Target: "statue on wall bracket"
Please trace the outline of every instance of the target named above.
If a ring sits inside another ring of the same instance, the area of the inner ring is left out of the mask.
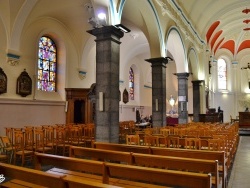
[[[7,91],[7,77],[2,68],[0,66],[0,94],[6,93]]]
[[[25,69],[24,70],[20,75],[17,80],[16,91],[16,93],[22,96],[22,97],[26,97],[26,96],[31,94],[32,92],[32,80],[28,74]]]

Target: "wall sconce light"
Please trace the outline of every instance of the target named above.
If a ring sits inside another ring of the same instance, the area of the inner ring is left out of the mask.
[[[125,26],[121,24],[116,24],[118,25],[114,25],[115,27],[121,30],[121,31],[125,33],[129,33],[131,30],[126,27]]]
[[[155,109],[158,113],[158,99],[155,99]]]
[[[173,108],[173,107],[175,104],[175,100],[171,94],[169,101],[170,106],[171,104],[171,112],[174,113]]]
[[[104,97],[103,92],[99,92],[99,111],[104,111]]]
[[[98,17],[99,26],[106,26],[107,24],[106,18],[106,14],[102,12],[100,13],[99,13],[97,17]]]
[[[171,94],[169,101],[170,105],[173,107],[175,103],[175,101],[172,95]]]

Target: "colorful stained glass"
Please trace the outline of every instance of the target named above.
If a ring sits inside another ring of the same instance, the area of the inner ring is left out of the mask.
[[[134,73],[132,68],[130,66],[129,75],[129,95],[131,100],[134,100]]]
[[[53,40],[48,37],[42,36],[39,41],[38,60],[38,74],[37,78],[38,80],[37,85],[37,89],[42,91],[46,91],[55,92],[56,90],[56,79],[57,73],[56,75],[57,61],[56,46]]]
[[[224,59],[219,59],[217,63],[218,63],[218,89],[223,90],[227,89],[227,65]]]

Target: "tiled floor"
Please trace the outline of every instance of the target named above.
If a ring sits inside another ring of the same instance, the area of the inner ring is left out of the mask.
[[[228,186],[228,188],[250,188],[250,136],[240,136],[240,138],[237,152],[235,158],[232,170],[229,181]]]

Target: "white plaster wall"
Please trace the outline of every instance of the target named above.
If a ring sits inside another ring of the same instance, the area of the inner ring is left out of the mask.
[[[64,102],[39,101],[33,100],[21,100],[17,99],[13,100],[4,100],[0,99],[0,135],[5,135],[5,127],[22,128],[25,126],[33,126],[48,125],[61,124],[65,123],[65,118],[66,120],[65,113]]]

